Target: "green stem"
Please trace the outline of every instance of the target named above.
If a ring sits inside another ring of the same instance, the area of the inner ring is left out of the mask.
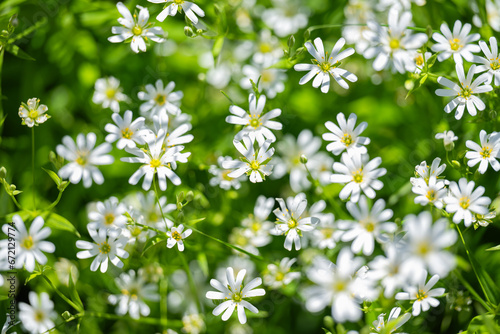
[[[470,263],[476,277],[487,300],[491,303],[485,289],[480,279],[477,271],[471,254],[470,253],[458,224],[455,224],[456,228],[457,229],[460,236],[462,242],[466,251]]]
[[[1,88],[1,84],[2,70],[3,66],[4,52],[5,48],[3,46],[0,51],[0,123],[0,136],[2,131],[3,125],[3,117],[4,119],[3,105],[2,100],[3,102],[3,97]]]
[[[159,289],[160,295],[160,314],[161,320],[164,325],[164,330],[167,330],[168,316],[167,318],[168,312],[167,314],[168,308],[167,298],[168,284],[168,277],[165,277],[160,280],[160,285]]]
[[[46,275],[42,274],[41,277],[43,277],[57,294],[72,307],[76,310],[79,310],[80,308],[63,294],[63,293],[58,290]]]
[[[457,269],[455,272],[455,274],[460,281],[467,289],[480,304],[484,307],[490,312],[494,311],[493,310],[479,295],[474,289],[461,275],[458,271]]]
[[[158,178],[156,173],[153,181],[154,185],[154,191],[156,196],[156,200],[158,205],[159,206],[163,221],[164,221],[167,231],[168,229],[168,225],[163,212],[162,207],[160,203],[158,191],[157,184]]]
[[[53,209],[59,202],[62,196],[63,191],[59,191],[59,193],[56,199],[46,210],[49,211]]]
[[[197,291],[196,284],[194,280],[190,269],[183,252],[178,252],[182,262],[184,268],[188,277],[189,285],[194,298],[196,302],[197,310],[198,308],[198,313],[203,313],[201,304]]]
[[[35,212],[36,210],[36,204],[35,185],[35,129],[33,125],[32,130],[32,178],[33,186],[32,184],[33,190],[33,206]]]
[[[84,316],[99,318],[115,320],[128,320],[140,323],[155,325],[160,325],[165,326],[166,324],[162,319],[147,317],[137,319],[133,319],[128,317],[120,316],[115,314],[111,314],[96,312],[85,312]],[[182,327],[182,321],[178,320],[170,320],[169,322],[171,326]]]

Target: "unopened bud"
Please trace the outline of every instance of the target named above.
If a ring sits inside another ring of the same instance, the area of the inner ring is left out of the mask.
[[[452,151],[454,149],[455,145],[453,141],[449,141],[448,143],[446,140],[444,146],[446,151]]]
[[[195,35],[191,27],[187,26],[184,27],[184,32],[187,37],[193,37]]]
[[[460,169],[461,167],[460,161],[459,163],[457,160],[452,160],[451,163],[452,163],[452,167],[457,168],[455,169]]]
[[[58,190],[61,191],[62,191],[66,188],[69,183],[68,181],[62,181],[60,185],[58,186]]]
[[[291,35],[288,40],[287,42],[287,46],[290,48],[292,48],[293,47],[295,43],[295,39],[294,35]]]
[[[300,161],[302,164],[306,164],[308,161],[307,157],[306,156],[302,154],[300,157]]]
[[[72,316],[70,312],[69,311],[65,311],[65,312],[61,314],[62,318],[65,320],[69,320]]]
[[[489,113],[490,119],[495,120],[497,119],[497,112],[495,110],[491,110]]]
[[[7,173],[6,168],[2,166],[0,169],[0,178],[3,179],[5,178]]]
[[[186,195],[186,202],[191,202],[193,200],[194,196],[193,192],[191,191],[189,191]]]

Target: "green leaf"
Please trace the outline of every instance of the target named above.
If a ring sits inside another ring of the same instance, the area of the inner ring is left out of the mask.
[[[81,312],[85,311],[84,310],[83,304],[78,293],[76,289],[76,287],[73,281],[71,270],[69,272],[69,294],[72,301],[78,306],[77,311]]]
[[[145,244],[141,255],[144,255],[146,251],[147,251],[154,246],[167,241],[166,236],[162,235],[155,235],[147,240]]]
[[[285,69],[289,69],[293,67],[298,61],[298,59],[292,60],[285,58],[286,59],[282,59],[273,65],[268,68]]]
[[[36,271],[33,273],[26,279],[25,284],[25,285],[30,281],[38,276],[40,276],[42,273],[42,271]]]
[[[500,329],[499,325],[495,321],[495,316],[492,314],[485,314],[474,317],[469,324],[469,326],[466,333],[474,334],[477,333],[500,334]]]
[[[486,251],[496,251],[500,250],[500,245],[499,245],[486,249]]]
[[[209,273],[209,268],[207,258],[205,253],[203,252],[199,252],[197,257],[198,263],[204,275],[208,277]]]
[[[45,218],[45,225],[52,228],[64,231],[68,231],[74,234],[78,237],[82,237],[81,236],[74,225],[65,218],[55,213],[51,212],[52,213],[48,213],[47,218]],[[43,215],[47,215],[47,212],[44,212]]]
[[[58,187],[59,187],[62,181],[62,180],[54,171],[47,169],[46,169],[42,167],[43,170],[51,177]]]
[[[33,61],[35,61],[36,60],[21,49],[16,45],[12,44],[9,44],[5,46],[5,50],[8,52],[21,59]]]
[[[194,225],[206,219],[206,217],[201,218],[192,220],[191,220],[188,222],[189,224]]]
[[[215,64],[216,62],[217,64],[217,58],[219,55],[222,49],[224,42],[224,36],[219,36],[214,42],[213,49],[212,47],[212,52]]]
[[[6,215],[5,218],[7,222],[12,222],[12,220],[13,216],[18,215],[20,216],[23,221],[24,222],[28,221],[31,217],[32,219],[32,212],[25,210],[21,210],[23,211],[19,211],[11,213]]]

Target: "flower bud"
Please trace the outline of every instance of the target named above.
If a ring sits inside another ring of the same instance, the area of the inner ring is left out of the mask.
[[[0,179],[4,179],[5,178],[7,173],[6,168],[2,166],[0,169]]]
[[[302,154],[300,157],[300,161],[302,164],[306,164],[308,161],[307,157],[306,156]]]

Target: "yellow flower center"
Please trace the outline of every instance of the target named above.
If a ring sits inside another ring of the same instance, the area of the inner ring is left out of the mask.
[[[167,97],[166,99],[166,95],[160,94],[159,94],[155,97],[155,101],[158,105],[162,105],[165,104]]]
[[[29,112],[29,118],[34,119],[36,119],[39,115],[37,110],[35,109],[30,109]]]
[[[43,311],[37,310],[34,315],[35,322],[39,323],[43,322],[44,318],[45,320],[45,315]]]
[[[275,279],[277,281],[282,281],[284,279],[285,275],[281,272],[277,272]]]
[[[250,118],[249,122],[248,124],[255,129],[256,129],[263,124],[262,123],[260,117],[257,115],[252,115]]]
[[[468,208],[470,204],[470,200],[469,198],[464,196],[465,197],[460,198],[459,200],[459,204],[463,209],[467,209]]]
[[[347,287],[347,283],[341,280],[339,281],[334,282],[333,286],[333,290],[337,292],[339,292],[344,291]]]
[[[102,254],[108,254],[111,250],[111,246],[105,240],[103,243],[99,244],[99,252]]]
[[[229,173],[230,175],[231,171],[229,170],[222,172],[222,176],[221,176],[223,180],[229,181],[233,180],[233,178],[228,176]]]
[[[260,43],[259,48],[260,52],[263,53],[268,53],[272,51],[272,46],[268,43]]]
[[[132,136],[134,132],[127,127],[128,128],[126,128],[121,131],[122,135],[123,138],[127,139],[131,139]]]
[[[34,244],[32,236],[27,236],[29,237],[24,238],[21,244],[21,245],[23,248],[28,250],[32,248]]]
[[[152,168],[156,168],[160,166],[161,166],[161,161],[158,159],[153,159],[150,161],[150,165]]]
[[[429,190],[426,195],[426,198],[431,202],[435,201],[437,195],[435,190]]]
[[[394,50],[395,49],[399,49],[400,47],[400,40],[396,38],[392,38],[389,43],[390,48]]]
[[[184,0],[173,0],[174,3],[178,5],[182,5],[180,4],[184,3]]]
[[[136,226],[131,230],[131,234],[134,238],[135,237],[139,236],[142,231],[142,229],[140,227]]]
[[[233,293],[232,295],[232,299],[234,302],[238,302],[237,303],[242,301],[242,298],[241,293],[237,292],[235,293]]]
[[[361,225],[365,230],[369,232],[373,232],[375,229],[375,224],[371,221],[360,221]]]
[[[298,224],[297,220],[292,217],[292,219],[291,217],[287,224],[290,230],[291,229],[295,228],[299,225]]]
[[[494,58],[490,59],[490,66],[492,70],[496,70],[500,69],[500,62],[499,58]]]
[[[483,147],[480,153],[480,155],[481,155],[483,159],[487,159],[491,157],[492,150],[493,149],[487,146],[486,146],[484,147]]]
[[[460,44],[460,40],[456,38],[453,38],[455,39],[449,41],[451,50],[456,51],[457,51],[463,47],[464,46]]]
[[[350,134],[346,133],[345,133],[341,139],[341,141],[346,147],[350,146],[353,142],[352,136]]]
[[[75,160],[78,164],[82,166],[86,165],[87,161],[87,155],[81,152],[80,153],[76,160]]]
[[[424,60],[422,54],[418,54],[415,58],[415,62],[417,66],[422,66],[424,64]]]
[[[273,81],[275,76],[274,77],[274,73],[270,70],[264,70],[261,75],[261,82],[269,83]]]
[[[179,232],[175,231],[173,232],[172,233],[172,238],[177,241],[181,240],[182,239],[182,235]]]
[[[332,237],[334,232],[334,229],[332,228],[323,228],[321,231],[325,239],[328,239]]]
[[[428,254],[431,249],[427,241],[424,241],[420,243],[417,248],[417,253],[421,255],[422,255],[426,256],[424,255]]]
[[[141,34],[143,31],[142,27],[138,26],[140,25],[135,25],[132,29],[132,33],[135,35],[141,35]]]
[[[106,225],[110,225],[114,222],[115,218],[114,214],[113,213],[109,213],[104,216],[104,220]]]
[[[459,92],[459,96],[464,97],[462,98],[468,99],[473,93],[473,91],[468,87],[470,86],[466,86],[462,88],[460,94]]]
[[[108,88],[105,93],[107,98],[109,99],[113,99],[115,97],[116,91],[116,90],[112,88]]]
[[[416,294],[416,297],[417,301],[421,301],[428,297],[427,293],[426,293],[422,290],[420,288]]]
[[[358,184],[363,182],[363,173],[361,169],[359,169],[359,170],[353,173],[353,181]]]
[[[250,165],[251,169],[254,170],[259,170],[260,164],[257,160],[253,160]]]
[[[258,221],[254,221],[251,226],[251,229],[256,232],[260,230],[261,229],[261,225]]]

